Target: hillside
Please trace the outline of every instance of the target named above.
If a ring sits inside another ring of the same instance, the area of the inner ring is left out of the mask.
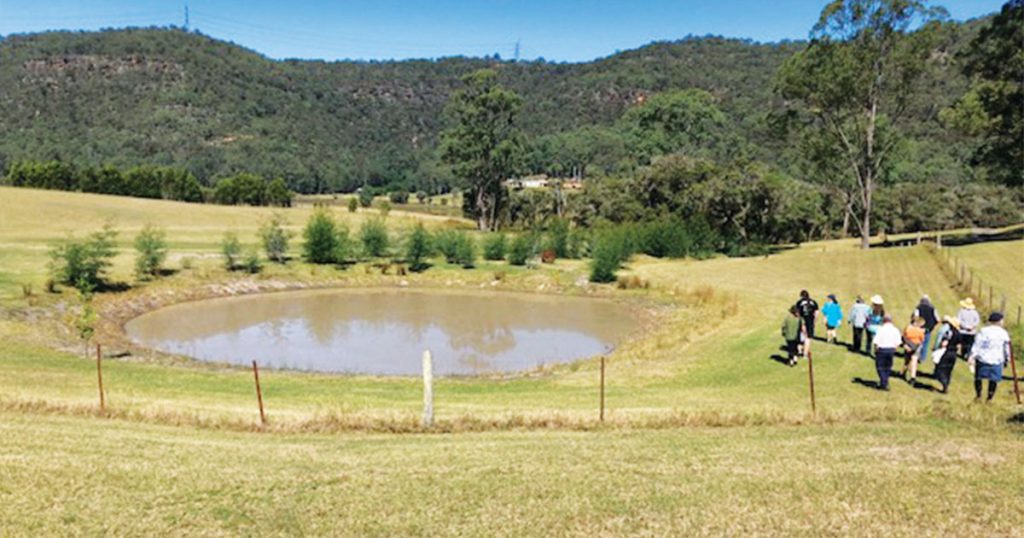
[[[529,137],[566,131],[584,126],[609,124],[640,97],[673,88],[701,88],[712,92],[729,119],[730,129],[751,146],[755,158],[794,168],[784,143],[770,131],[766,119],[772,107],[772,76],[778,66],[800,43],[765,44],[711,37],[657,43],[587,63],[563,64],[462,58],[387,62],[274,61],[236,45],[176,29],[131,29],[96,32],[60,32],[9,36],[0,41],[0,169],[20,159],[58,159],[84,164],[110,163],[123,166],[145,163],[185,166],[208,184],[220,175],[243,170],[285,178],[293,189],[305,192],[353,188],[362,184],[426,183],[439,174],[434,153],[446,101],[463,74],[489,65],[498,67],[504,84],[524,96],[524,108],[520,123]],[[964,83],[957,71],[946,66],[921,102],[929,104],[918,112],[917,141],[905,158],[918,163],[946,163],[930,167],[961,178],[968,173],[955,165],[957,146],[948,142],[935,122],[936,111],[960,93]],[[969,25],[950,25],[952,47],[965,40]]]

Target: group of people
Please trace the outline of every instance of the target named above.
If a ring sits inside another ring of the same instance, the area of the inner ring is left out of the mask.
[[[994,311],[987,318],[987,324],[982,325],[981,316],[970,297],[962,300],[956,316],[940,316],[928,295],[924,295],[911,314],[908,325],[901,331],[894,323],[891,315],[886,312],[883,297],[874,294],[868,304],[858,295],[845,318],[852,329],[852,340],[848,349],[874,357],[879,380],[878,389],[889,391],[889,381],[897,354],[902,350],[904,358],[901,376],[912,384],[916,383],[919,368],[931,358],[934,365],[933,377],[940,383],[942,393],[948,393],[954,367],[959,359],[966,359],[975,379],[976,398],[981,400],[984,381],[988,381],[987,400],[992,399],[1003,376],[1003,368],[1013,359],[1010,336],[1003,326],[1003,313]],[[819,312],[824,319],[826,331],[825,342],[838,343],[838,330],[844,319],[843,310],[834,294],[830,294],[822,307],[804,290],[783,321],[782,334],[785,339],[789,366],[796,366],[799,357],[806,356],[815,333]]]

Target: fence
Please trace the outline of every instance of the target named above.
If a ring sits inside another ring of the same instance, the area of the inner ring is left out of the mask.
[[[1022,314],[1024,314],[1024,306],[1019,299],[1015,300],[1009,299],[1005,291],[996,289],[994,283],[984,281],[982,277],[960,257],[954,256],[949,248],[943,248],[939,244],[931,247],[930,250],[953,284],[955,289],[962,294],[973,298],[981,310],[996,311],[1003,313],[1006,325],[1018,327],[1022,326]]]

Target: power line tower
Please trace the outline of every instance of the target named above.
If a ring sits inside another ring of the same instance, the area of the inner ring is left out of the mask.
[[[188,32],[190,23],[189,16],[189,9],[188,4],[189,3],[185,2],[184,7],[184,28],[186,32],[187,30]]]
[[[514,51],[514,61],[518,62],[520,59],[521,40],[517,40]]]

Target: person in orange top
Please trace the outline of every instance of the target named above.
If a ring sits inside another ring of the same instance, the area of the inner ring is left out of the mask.
[[[914,316],[909,325],[904,329],[903,338],[905,353],[905,361],[903,371],[901,375],[911,384],[916,383],[916,376],[918,368],[918,356],[921,351],[921,346],[925,338],[924,321],[920,316]],[[909,368],[909,377],[906,376]]]

